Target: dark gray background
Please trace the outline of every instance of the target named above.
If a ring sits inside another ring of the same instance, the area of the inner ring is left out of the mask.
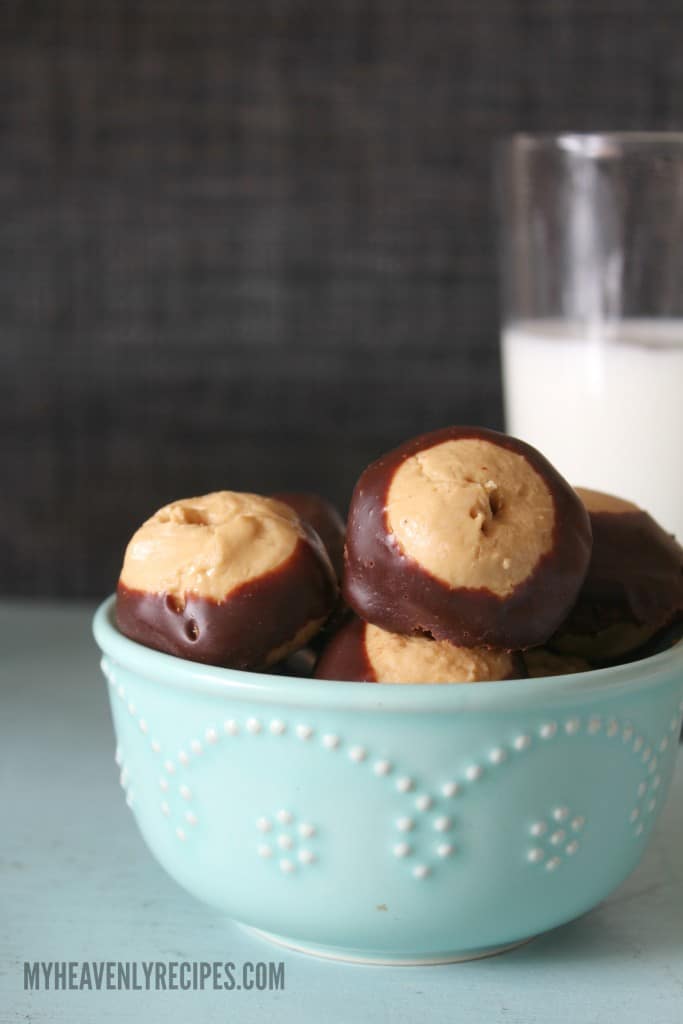
[[[502,426],[497,339],[496,266],[490,179],[492,139],[514,130],[682,127],[683,115],[683,3],[646,0],[334,0],[130,0],[1,0],[0,22],[0,587],[5,594],[101,595],[112,589],[127,536],[155,507],[175,497],[216,489],[317,488],[344,506],[356,476],[368,460],[413,433],[455,421]]]

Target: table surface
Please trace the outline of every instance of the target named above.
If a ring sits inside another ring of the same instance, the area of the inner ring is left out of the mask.
[[[23,603],[0,606],[0,1021],[91,1022],[174,1021],[298,1021],[458,1021],[487,1024],[672,1024],[683,1019],[683,759],[679,758],[675,781],[643,863],[625,884],[595,911],[504,956],[464,964],[402,968],[347,965],[291,953],[246,934],[222,915],[194,901],[169,879],[149,854],[124,803],[113,758],[114,745],[105,685],[98,668],[99,655],[90,636],[91,607]],[[285,961],[285,988],[281,991],[24,991],[23,965],[25,961]]]

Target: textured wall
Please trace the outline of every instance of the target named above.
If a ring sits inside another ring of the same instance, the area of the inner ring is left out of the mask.
[[[507,131],[680,126],[683,118],[683,5],[645,0],[414,0],[270,0],[144,0],[3,0],[0,11],[0,585],[5,593],[98,594],[111,589],[126,536],[141,518],[170,498],[214,488],[317,488],[344,504],[356,475],[368,459],[412,433],[456,420],[501,425],[494,240],[490,180],[491,141]]]

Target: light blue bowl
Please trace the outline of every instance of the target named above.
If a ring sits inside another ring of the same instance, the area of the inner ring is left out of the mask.
[[[96,613],[94,629],[109,687],[122,785],[141,832],[160,864],[188,891],[276,941],[317,954],[364,962],[407,963],[441,962],[484,955],[518,943],[582,914],[608,895],[638,865],[672,777],[683,706],[683,644],[642,661],[574,676],[449,686],[395,686],[321,682],[208,667],[162,654],[128,640],[115,629],[111,598]]]

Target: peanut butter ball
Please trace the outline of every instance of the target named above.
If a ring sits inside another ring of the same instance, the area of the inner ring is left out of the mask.
[[[305,492],[281,492],[272,497],[288,505],[319,534],[340,581],[342,577],[345,535],[345,524],[338,511],[331,502],[317,494]]]
[[[619,659],[636,651],[662,629],[683,616],[683,548],[653,520],[650,515],[632,503],[611,495],[582,488],[576,489],[590,516],[593,535],[593,549],[587,574],[571,612],[550,642],[552,648],[564,654],[577,655],[597,664]]]
[[[458,647],[446,641],[436,641],[423,636],[410,636],[392,633],[355,618],[334,636],[321,656],[315,671],[315,678],[339,681],[354,681],[380,683],[415,684],[471,683],[522,677],[526,674],[521,658],[516,654],[482,648]]]
[[[592,545],[589,517],[576,493],[547,460],[532,447],[506,435],[481,428],[453,427],[416,437],[375,462],[362,473],[353,494],[349,513],[343,595],[358,616],[386,630],[404,634],[421,633],[456,645],[516,650],[542,644],[553,634],[572,607],[587,570]]]
[[[334,571],[319,536],[286,504],[257,495],[223,491],[173,502],[156,512],[133,536],[127,548],[117,590],[116,613],[119,630],[139,643],[189,660],[242,669],[265,667],[277,662],[304,645],[317,632],[336,603],[338,592]]]

